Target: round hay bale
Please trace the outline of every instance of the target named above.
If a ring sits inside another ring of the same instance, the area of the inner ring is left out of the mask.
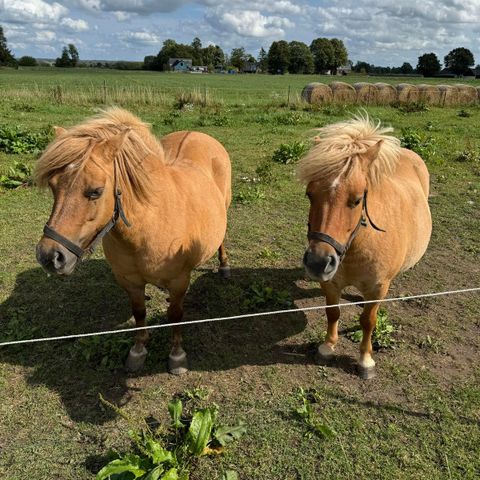
[[[311,104],[322,104],[331,103],[333,99],[332,89],[327,85],[322,83],[314,82],[305,86],[302,92],[302,99],[306,101]]]
[[[459,98],[458,90],[456,87],[449,85],[437,85],[441,96],[440,101],[440,105],[445,106],[453,106],[458,104],[458,96]]]
[[[424,84],[418,85],[419,93],[419,100],[429,105],[439,105],[441,100],[441,93],[437,85],[431,85]]]
[[[477,103],[477,92],[476,88],[471,85],[459,84],[454,85],[458,91],[458,105],[473,105]]]
[[[393,85],[385,83],[375,83],[377,91],[377,103],[381,105],[388,105],[396,102],[397,98],[397,90]]]
[[[360,82],[353,85],[356,91],[356,102],[360,104],[376,104],[378,100],[378,91],[375,85],[373,84],[362,82]]]
[[[397,100],[401,103],[411,103],[419,101],[419,91],[416,86],[409,84],[403,83],[397,85]]]
[[[349,84],[342,82],[332,82],[330,85],[333,95],[333,102],[338,103],[346,104],[355,103],[356,97],[356,92],[354,88]]]

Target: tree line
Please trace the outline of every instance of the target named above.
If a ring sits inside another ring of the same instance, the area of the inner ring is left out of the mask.
[[[207,66],[209,70],[233,68],[242,71],[247,68],[249,64],[254,64],[260,71],[275,74],[293,73],[298,74],[325,73],[330,70],[332,73],[336,73],[339,67],[346,64],[348,60],[348,54],[343,41],[336,39],[319,38],[312,41],[310,45],[297,41],[274,41],[267,52],[262,46],[257,59],[242,47],[234,48],[228,56],[219,45],[212,45],[203,47],[200,39],[196,36],[190,45],[179,43],[172,39],[165,40],[161,49],[158,54],[145,57],[144,62],[144,69],[164,71],[169,69],[169,58],[187,58],[192,59],[192,65],[198,65]]]
[[[416,68],[406,61],[401,67],[385,67],[377,66],[359,60],[351,69],[356,72],[378,74],[411,74],[415,73],[420,74],[426,77],[433,77],[439,74],[441,70],[441,64],[436,54],[432,52],[419,56]],[[444,65],[446,69],[454,75],[465,75],[475,63],[473,54],[470,50],[463,47],[452,49],[444,58]]]

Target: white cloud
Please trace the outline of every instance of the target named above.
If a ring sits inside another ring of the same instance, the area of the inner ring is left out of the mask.
[[[35,41],[41,43],[48,43],[56,39],[56,35],[54,31],[43,30],[41,31],[36,32],[35,37]]]
[[[226,32],[230,32],[235,33],[241,36],[252,37],[282,37],[286,34],[284,28],[292,28],[294,25],[292,21],[287,18],[275,16],[266,16],[257,11],[251,10],[235,11],[219,9],[215,9],[207,12],[206,17],[207,21],[214,27]]]
[[[68,28],[68,29],[76,32],[80,32],[85,31],[89,29],[88,23],[85,20],[81,19],[77,19],[77,20],[67,17],[63,18],[60,22],[60,26],[61,25]]]
[[[130,31],[120,34],[120,37],[123,42],[130,45],[135,44],[133,45],[152,46],[157,46],[161,44],[161,38],[156,34],[151,32],[145,31]]]
[[[5,21],[20,23],[30,23],[34,22],[45,23],[58,22],[60,18],[64,16],[68,13],[68,9],[58,3],[55,2],[51,4],[41,0],[4,0],[2,8],[2,20]]]
[[[117,20],[117,21],[122,22],[127,20],[130,19],[131,15],[132,14],[122,11],[115,11],[113,13]]]

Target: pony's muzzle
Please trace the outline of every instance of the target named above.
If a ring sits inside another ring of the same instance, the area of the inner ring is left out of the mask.
[[[70,275],[73,271],[77,262],[77,257],[61,245],[60,244],[49,239],[44,238],[37,244],[36,251],[36,257],[38,262],[47,273],[54,273],[60,275]]]
[[[312,279],[325,282],[331,280],[336,273],[339,263],[338,254],[325,252],[322,254],[315,252],[309,247],[305,252],[303,259],[303,263],[307,273]]]

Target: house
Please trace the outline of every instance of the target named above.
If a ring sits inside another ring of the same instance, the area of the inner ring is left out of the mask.
[[[192,65],[192,59],[184,58],[170,58],[168,61],[169,70],[177,72],[187,72],[191,69]]]
[[[258,64],[255,62],[246,62],[243,67],[242,70],[243,73],[257,73],[258,68]]]

